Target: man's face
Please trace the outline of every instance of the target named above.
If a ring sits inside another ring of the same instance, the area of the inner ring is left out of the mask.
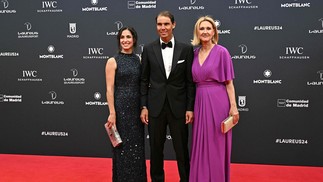
[[[172,23],[170,18],[165,16],[159,16],[158,15],[156,24],[157,26],[157,31],[161,39],[165,42],[169,42],[172,37],[173,33],[173,28],[174,30],[176,22]]]

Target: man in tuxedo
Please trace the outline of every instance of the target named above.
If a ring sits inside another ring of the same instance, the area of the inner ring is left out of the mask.
[[[158,14],[156,18],[156,26],[159,37],[157,40],[145,46],[142,53],[141,95],[141,118],[142,122],[148,125],[150,148],[150,173],[153,182],[161,181],[165,180],[164,174],[163,157],[164,144],[166,140],[166,136],[167,126],[169,126],[170,131],[176,156],[179,174],[181,181],[188,181],[189,173],[188,130],[188,124],[193,121],[193,114],[195,91],[195,86],[193,82],[191,73],[193,57],[193,47],[189,45],[179,42],[174,38],[173,33],[176,23],[172,14],[166,10]]]

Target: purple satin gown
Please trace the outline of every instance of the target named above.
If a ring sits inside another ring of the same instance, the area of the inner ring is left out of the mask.
[[[199,64],[198,54],[201,48],[197,48],[194,53],[194,59],[192,69],[193,79],[196,84],[196,94],[194,110],[194,118],[192,136],[193,140],[192,143],[190,167],[190,182],[230,182],[230,162],[231,152],[232,134],[230,130],[227,134],[221,134],[221,121],[225,119],[229,114],[230,104],[224,81],[234,80],[234,72],[231,57],[227,49],[220,45],[215,45],[202,65]]]

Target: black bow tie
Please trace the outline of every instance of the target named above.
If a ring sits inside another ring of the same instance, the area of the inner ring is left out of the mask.
[[[164,48],[168,47],[172,48],[172,42],[170,41],[166,44],[167,43],[162,43],[162,49],[166,49]]]

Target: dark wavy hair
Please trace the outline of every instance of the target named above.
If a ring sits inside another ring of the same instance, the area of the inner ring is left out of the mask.
[[[160,16],[164,16],[170,18],[171,22],[174,23],[175,21],[174,15],[169,11],[162,11],[155,17],[155,21],[157,22],[157,18]]]
[[[132,35],[133,39],[133,52],[137,46],[137,43],[138,37],[137,33],[133,27],[127,27],[129,26],[125,27],[124,27],[119,30],[117,35],[118,47],[119,51],[123,50],[122,49],[121,45],[120,44],[120,39],[121,35],[124,30],[129,30]]]

